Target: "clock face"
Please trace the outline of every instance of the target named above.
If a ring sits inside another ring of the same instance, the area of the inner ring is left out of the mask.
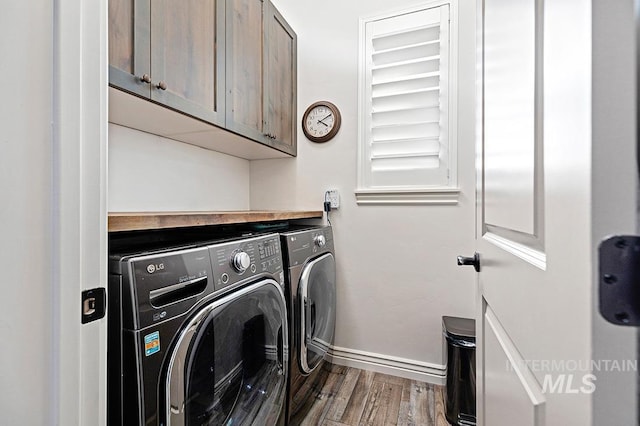
[[[309,134],[318,138],[327,135],[333,129],[335,122],[335,118],[333,112],[328,108],[324,106],[316,106],[311,110],[306,119],[305,125]]]
[[[306,137],[313,142],[324,142],[333,138],[339,129],[340,125],[340,113],[336,106],[327,101],[321,101],[313,104],[306,110],[303,116],[302,126]]]

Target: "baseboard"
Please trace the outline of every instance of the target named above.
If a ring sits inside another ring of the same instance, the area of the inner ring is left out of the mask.
[[[340,347],[330,346],[328,353],[333,364],[347,366],[396,376],[425,382],[438,385],[444,385],[446,369],[444,365],[440,365],[375,353]]]

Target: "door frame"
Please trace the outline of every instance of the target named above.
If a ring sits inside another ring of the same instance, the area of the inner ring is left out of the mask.
[[[636,28],[638,17],[638,0],[630,0],[611,2],[601,2],[593,0],[591,4],[592,10],[592,144],[592,291],[592,352],[594,360],[638,360],[636,345],[638,340],[638,328],[617,326],[607,323],[599,313],[598,290],[599,277],[598,264],[598,247],[601,241],[611,235],[638,234],[637,200],[638,188],[638,169],[636,163],[638,132],[637,62],[640,57],[640,44]],[[638,384],[637,373],[624,375],[613,371],[601,371],[597,373],[596,391],[593,395],[593,424],[636,424],[638,420]],[[611,214],[613,205],[617,214]],[[629,43],[619,43],[625,39]]]
[[[68,425],[106,425],[106,318],[82,325],[80,297],[83,290],[99,287],[106,288],[107,280],[107,143],[108,103],[107,0],[99,0],[90,4],[81,0],[55,0],[53,7],[53,80],[52,187],[53,268],[52,273],[53,297],[53,315],[51,328],[53,335],[52,372],[52,423]]]

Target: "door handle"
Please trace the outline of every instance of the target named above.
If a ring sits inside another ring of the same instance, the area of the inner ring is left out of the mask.
[[[310,310],[311,318],[311,324],[310,328],[311,328],[310,336],[311,338],[315,335],[316,321],[316,304],[312,301]]]
[[[278,329],[277,342],[277,364],[280,374],[284,374],[284,356],[285,358],[284,350],[283,331],[282,326]]]
[[[458,266],[462,266],[469,265],[473,266],[476,271],[476,272],[480,272],[480,256],[477,252],[471,257],[457,256],[457,262]]]

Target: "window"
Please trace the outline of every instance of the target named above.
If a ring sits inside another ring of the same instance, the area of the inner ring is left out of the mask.
[[[441,1],[422,7],[361,21],[360,114],[358,179],[359,189],[355,192],[359,203],[457,203],[455,119],[455,90],[452,60],[455,56],[452,48],[450,14],[453,4],[449,1]]]

